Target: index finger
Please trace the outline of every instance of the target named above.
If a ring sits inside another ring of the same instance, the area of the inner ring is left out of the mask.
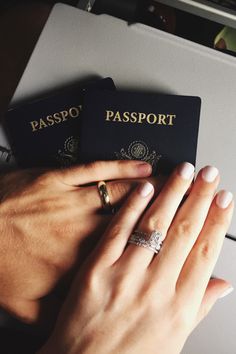
[[[152,169],[151,165],[142,161],[120,160],[122,161],[99,161],[73,167],[62,170],[55,171],[55,175],[59,181],[65,185],[72,186],[77,186],[99,181],[104,180],[145,177],[150,176]]]

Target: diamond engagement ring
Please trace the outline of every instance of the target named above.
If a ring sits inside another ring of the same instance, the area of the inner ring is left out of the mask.
[[[150,250],[157,254],[160,250],[162,246],[162,233],[156,230],[152,231],[150,234],[137,230],[135,230],[128,240],[128,243],[132,244],[146,248]]]

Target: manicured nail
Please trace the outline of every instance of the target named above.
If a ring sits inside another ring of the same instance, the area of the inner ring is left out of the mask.
[[[211,183],[215,180],[219,173],[218,169],[212,166],[207,166],[203,168],[202,173],[202,177],[205,182]]]
[[[232,201],[233,197],[233,194],[230,192],[223,190],[217,194],[216,201],[216,203],[220,208],[225,209],[229,206]]]
[[[227,296],[228,295],[233,292],[234,288],[233,287],[229,287],[229,288],[225,290],[221,296],[218,298],[223,298]]]
[[[136,165],[136,167],[140,176],[146,176],[151,174],[152,172],[152,167],[149,163],[139,162]]]
[[[146,197],[151,193],[153,192],[154,188],[152,184],[148,182],[144,183],[146,184],[141,185],[139,192],[141,196],[145,198]]]
[[[190,179],[193,175],[195,169],[193,165],[187,162],[184,162],[184,163],[180,165],[179,169],[179,173],[182,178],[186,180]]]

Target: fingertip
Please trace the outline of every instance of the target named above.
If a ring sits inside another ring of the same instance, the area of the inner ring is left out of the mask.
[[[135,178],[149,177],[152,173],[153,172],[152,165],[147,162],[138,160],[119,160],[117,161],[113,161],[113,164],[118,164],[120,173],[121,171],[126,177],[131,176]]]
[[[180,176],[185,180],[189,180],[194,177],[193,176],[195,171],[195,168],[191,163],[187,162],[183,162],[185,163],[180,164],[177,169]]]
[[[149,163],[143,162],[139,162],[141,161],[137,162],[136,161],[136,165],[135,167],[139,177],[146,177],[151,175],[152,173],[152,167]]]
[[[227,280],[216,277],[212,277],[209,282],[208,285],[207,289],[208,297],[210,293],[211,295],[211,296],[215,298],[216,300],[224,297],[231,293],[234,289],[231,283],[228,281]]]
[[[212,166],[205,166],[200,172],[200,174],[203,180],[208,183],[213,183],[219,175],[219,171],[216,167]]]
[[[221,294],[218,298],[219,299],[221,299],[227,296],[233,292],[234,290],[233,286],[231,285],[227,287]]]
[[[233,200],[233,195],[232,193],[225,190],[221,190],[221,191],[217,193],[216,198],[216,203],[219,208],[223,209],[227,209],[229,207]]]
[[[149,196],[154,193],[154,186],[149,182],[145,182],[145,183],[139,186],[138,188],[138,192],[142,198],[145,198]]]

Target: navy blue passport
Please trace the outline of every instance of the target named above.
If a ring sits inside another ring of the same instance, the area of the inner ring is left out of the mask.
[[[13,152],[19,167],[56,167],[69,166],[79,162],[79,151],[78,147],[79,143],[80,135],[81,113],[83,104],[83,99],[85,92],[95,89],[98,90],[115,90],[115,86],[111,77],[91,82],[82,86],[78,85],[68,88],[44,98],[39,99],[9,110],[6,115],[5,123],[6,129]]]
[[[171,95],[142,93],[110,91],[98,92],[97,90],[92,92],[87,92],[84,97],[84,107],[81,122],[80,157],[85,162],[100,160],[127,159],[148,161],[153,167],[153,174],[167,174],[178,164],[185,161],[195,164],[196,158],[200,111],[201,101],[199,97]]]

